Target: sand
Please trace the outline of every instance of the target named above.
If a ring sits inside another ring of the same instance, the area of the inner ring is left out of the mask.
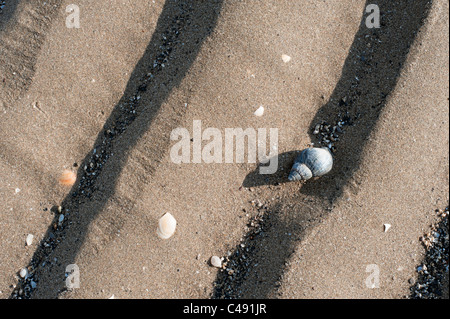
[[[418,1],[408,6],[380,0],[381,24],[379,30],[366,28],[366,1],[150,1],[123,1],[115,6],[103,1],[79,1],[80,29],[65,27],[67,1],[11,1],[0,15],[0,175],[1,179],[0,228],[0,298],[191,298],[409,298],[410,286],[426,253],[419,239],[439,218],[434,210],[446,208],[449,200],[448,3],[444,1]],[[216,128],[224,134],[226,128],[278,128],[279,171],[262,177],[254,163],[174,163],[170,155],[172,129],[185,128],[193,135],[193,121],[201,120],[202,128]],[[286,182],[297,151],[322,141],[312,134],[316,125],[326,122],[333,126],[340,121],[346,122],[335,146],[333,171],[324,177],[301,184]],[[169,211],[177,220],[175,236],[163,241],[156,234],[158,219]],[[66,266],[76,265],[80,276],[79,288],[66,289]],[[58,178],[66,168],[78,173],[74,187],[59,185]],[[210,256],[228,257],[223,271],[209,265]],[[19,270],[28,266],[31,276],[25,280],[18,280]],[[253,114],[262,105],[265,111],[260,118]],[[25,242],[28,234],[35,235],[30,247]],[[251,226],[250,220],[260,223],[260,228]],[[371,280],[374,272],[379,274],[379,281]],[[384,224],[393,226],[385,233]],[[58,224],[61,213],[65,220]]]

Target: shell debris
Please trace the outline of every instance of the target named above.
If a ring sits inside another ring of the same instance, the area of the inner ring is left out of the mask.
[[[292,58],[289,56],[285,54],[283,54],[282,57],[283,62],[286,63],[290,62]]]
[[[157,235],[162,239],[168,239],[173,236],[174,232],[175,234],[176,224],[177,224],[176,220],[170,213],[166,213],[164,216],[159,219],[157,231]]]
[[[264,115],[265,109],[263,106],[261,106],[255,111],[254,115],[258,117],[260,117]]]
[[[35,235],[29,234],[28,233],[26,240],[26,244],[27,246],[31,246],[33,242],[34,236]]]
[[[384,232],[388,232],[389,230],[392,226],[393,225],[388,224],[384,224]]]
[[[72,186],[75,184],[76,180],[76,174],[70,170],[64,170],[59,179],[59,183],[62,185],[67,186]]]

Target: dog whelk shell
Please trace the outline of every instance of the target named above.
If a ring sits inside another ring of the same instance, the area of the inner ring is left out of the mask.
[[[333,158],[329,149],[324,147],[325,148],[309,148],[302,151],[298,156],[295,161],[290,173],[289,178],[290,181],[295,181],[308,180],[314,177],[319,177],[324,175],[331,171],[333,164]]]
[[[163,216],[159,220],[157,231],[157,235],[162,239],[168,239],[174,234],[176,227],[176,221],[174,217],[169,213],[167,213]]]

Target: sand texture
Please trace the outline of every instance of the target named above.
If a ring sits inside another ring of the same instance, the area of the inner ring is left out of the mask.
[[[419,239],[443,218],[449,199],[449,6],[446,0],[376,1],[381,11],[380,28],[368,28],[366,7],[375,1],[220,0],[78,1],[81,28],[66,27],[68,1],[6,0],[0,19],[0,298],[270,298],[409,298],[427,251]],[[194,134],[194,121],[201,121],[202,130],[214,127],[224,134],[227,128],[278,129],[278,172],[262,176],[256,163],[173,163],[171,133],[179,127],[189,130],[193,150],[199,141]],[[299,151],[312,145],[333,148],[334,166],[328,175],[302,183],[286,179]],[[159,218],[169,212],[177,219],[176,232],[165,241],[156,234]],[[68,265],[77,265],[80,287],[67,287]],[[66,186],[57,181],[65,169],[76,173],[76,184]],[[448,259],[446,283],[440,281],[437,288],[448,299]],[[210,265],[211,256],[223,257],[223,270]],[[20,269],[28,268],[27,278],[20,278]],[[29,246],[26,242],[29,233],[35,237]],[[263,105],[262,117],[254,114]]]

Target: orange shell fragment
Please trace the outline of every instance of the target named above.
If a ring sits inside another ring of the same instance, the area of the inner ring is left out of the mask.
[[[64,170],[59,179],[59,183],[62,185],[67,186],[72,186],[75,184],[76,180],[76,174],[73,172],[69,170]]]

